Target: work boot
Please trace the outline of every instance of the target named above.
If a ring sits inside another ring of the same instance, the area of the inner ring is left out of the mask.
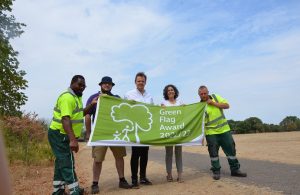
[[[99,193],[100,189],[99,191],[99,185],[95,184],[94,183],[91,187],[91,194],[95,194]]]
[[[138,179],[132,179],[132,186],[130,186],[134,189],[139,189],[139,184],[137,180]]]
[[[145,177],[146,178],[141,178],[140,180],[140,184],[147,185],[152,185],[152,183],[149,179]]]
[[[231,176],[238,177],[247,177],[247,173],[244,173],[239,170],[235,170],[237,171],[231,171]]]
[[[213,179],[215,180],[219,180],[220,178],[220,171],[219,170],[217,171],[213,171]]]
[[[119,181],[119,188],[129,189],[133,187],[132,186],[128,184],[128,182],[124,179],[123,179]]]

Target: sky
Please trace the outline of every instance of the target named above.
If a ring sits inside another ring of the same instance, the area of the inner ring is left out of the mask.
[[[52,118],[52,111],[58,95],[67,89],[73,76],[79,73],[85,77],[87,86],[83,96],[84,105],[88,97],[99,90],[98,84],[103,76],[111,76],[115,84],[112,92],[123,97],[126,92],[135,88],[134,79],[137,72],[144,71],[148,76],[146,90],[153,96],[155,104],[159,105],[163,98],[163,88],[168,84],[174,84],[180,90],[179,98],[186,104],[199,102],[198,89],[200,85],[206,85],[211,93],[218,94],[228,100],[231,108],[224,112],[228,119],[244,120],[250,117],[258,117],[265,123],[279,124],[287,116],[300,116],[300,1],[250,0],[240,1],[212,0],[138,0],[134,1],[112,0],[43,0],[15,0],[12,13],[18,21],[26,24],[25,31],[19,38],[15,38],[11,42],[15,50],[19,52],[20,69],[27,71],[25,78],[28,82],[28,87],[25,91],[29,101],[21,109],[26,112],[35,112],[41,118],[48,119]]]

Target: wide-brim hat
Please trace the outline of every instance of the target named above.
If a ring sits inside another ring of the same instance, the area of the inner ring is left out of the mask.
[[[115,84],[114,82],[113,84],[112,78],[108,76],[104,76],[99,84],[100,85],[104,83],[111,83],[113,87]]]

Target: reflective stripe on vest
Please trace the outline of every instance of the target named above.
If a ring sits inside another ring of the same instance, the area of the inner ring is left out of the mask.
[[[72,124],[81,123],[85,122],[84,121],[83,119],[81,120],[71,120]],[[53,117],[52,120],[59,123],[62,123],[62,121]]]
[[[76,106],[75,110],[73,110],[72,114],[75,114],[79,112],[83,111],[83,108],[79,108],[78,105],[77,101],[76,100],[76,104],[77,108]],[[61,113],[61,110],[56,107],[55,106],[53,110],[59,113]]]
[[[207,130],[213,129],[217,129],[224,126],[228,124],[227,121],[214,127],[206,127]]]
[[[75,95],[68,91],[63,93],[59,96],[58,100],[62,95],[63,95],[67,93],[71,94],[75,99],[76,107],[72,112],[72,114],[73,114],[83,111],[83,108],[79,108],[78,103],[76,100],[77,99],[73,96]],[[57,103],[53,110],[59,113],[61,113],[61,111],[58,107],[57,109]]]
[[[206,129],[209,130],[213,129],[217,129],[224,126],[228,124],[228,122],[227,121],[214,127],[207,127],[208,126],[217,122],[223,119],[226,119],[224,114],[223,109],[219,108],[220,112],[221,112],[221,116],[216,118],[216,119],[213,120],[206,123],[205,122]],[[212,94],[213,99],[218,103],[219,103],[217,98],[215,94]],[[207,115],[209,114],[205,113],[207,117],[209,116]]]
[[[71,94],[75,99],[76,107],[72,112],[72,114],[75,114],[83,111],[83,108],[79,108],[78,102],[77,102],[75,97],[73,96],[75,95],[68,91],[63,93],[59,96],[58,100],[62,95],[63,95],[67,93]],[[80,120],[71,120],[72,124],[75,124],[82,123],[85,121],[82,119]],[[58,107],[57,109],[57,103],[53,110],[56,112],[61,113],[61,111]],[[62,123],[60,119],[57,119],[53,117],[52,120],[56,122],[61,124]]]

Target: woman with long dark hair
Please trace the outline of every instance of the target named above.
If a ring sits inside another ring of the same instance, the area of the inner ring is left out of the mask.
[[[173,150],[174,147],[175,149],[175,159],[177,170],[178,175],[177,180],[179,183],[183,182],[182,175],[183,170],[182,159],[182,146],[165,146],[166,154],[165,158],[167,175],[166,177],[168,182],[172,182],[173,181],[172,170]],[[161,106],[165,107],[170,106],[179,106],[184,104],[179,100],[177,100],[178,95],[179,97],[179,92],[175,85],[170,84],[166,86],[165,87],[163,91],[164,100],[161,105]]]

